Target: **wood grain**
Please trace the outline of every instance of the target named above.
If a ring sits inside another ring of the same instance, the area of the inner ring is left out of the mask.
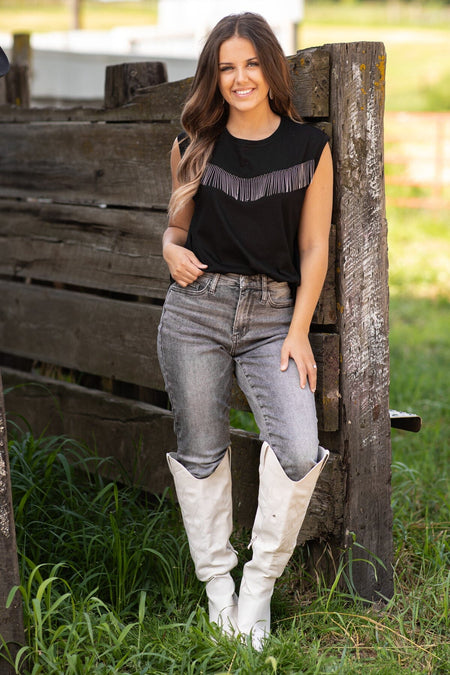
[[[335,122],[333,130],[333,152],[335,164],[335,179],[334,217],[337,227],[337,278],[338,328],[341,340],[341,423],[340,448],[347,470],[347,487],[344,522],[348,545],[352,543],[353,532],[358,542],[367,549],[362,557],[378,556],[385,563],[386,569],[363,562],[354,565],[353,574],[358,591],[363,597],[378,598],[380,593],[389,598],[393,592],[392,569],[392,516],[390,502],[390,465],[391,459],[389,401],[388,293],[387,232],[385,209],[383,162],[383,128],[385,53],[382,43],[354,43],[328,46],[332,59],[330,105]]]
[[[105,77],[105,91],[104,102],[105,108],[115,108],[127,104],[135,97],[140,95],[150,87],[167,81],[167,70],[165,64],[161,62],[153,61],[155,62],[146,62],[124,63],[116,65],[107,66]]]
[[[153,208],[166,208],[171,188],[169,161],[169,152],[180,126],[169,124],[125,124],[55,123],[51,124],[2,124],[0,139],[0,196],[27,199],[46,199],[62,203],[80,203],[87,204]]]
[[[161,253],[162,234],[167,224],[167,217],[164,212],[31,202],[0,200],[0,274],[23,278],[64,283],[82,287],[156,298],[164,298],[169,284],[169,273]]]
[[[30,104],[29,70],[29,65],[23,64],[12,64],[9,71],[5,77],[6,93],[6,102],[21,110],[29,108]]]
[[[320,47],[300,50],[295,56],[290,58],[290,64],[294,90],[294,103],[301,116],[307,118],[328,117],[329,113],[330,56],[328,51]]]
[[[48,204],[37,201],[27,202],[6,199],[0,201],[0,274],[23,278],[57,282],[79,286],[161,299],[165,297],[169,281],[168,270],[161,253],[161,238],[168,221],[165,212],[131,209],[105,208],[77,205]],[[326,281],[313,320],[317,324],[333,324],[336,318],[335,274],[335,229],[330,236],[329,266]]]

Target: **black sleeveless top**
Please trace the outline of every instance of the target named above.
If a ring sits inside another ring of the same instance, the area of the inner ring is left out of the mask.
[[[326,134],[312,126],[295,122],[287,117],[282,117],[278,129],[266,139],[253,141],[235,138],[225,129],[218,138],[194,199],[195,207],[185,246],[194,252],[201,262],[207,264],[209,272],[248,274],[266,274],[276,280],[298,285],[300,281],[298,238],[299,220],[306,190],[312,179],[323,149],[328,141]],[[180,153],[185,150],[187,143],[186,134],[179,134]]]

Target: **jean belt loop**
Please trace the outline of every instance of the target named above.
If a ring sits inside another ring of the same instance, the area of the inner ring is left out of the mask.
[[[211,294],[214,294],[216,290],[221,274],[216,272],[213,276],[213,277],[209,286],[208,292]]]
[[[263,304],[267,301],[268,291],[268,279],[267,275],[263,274],[261,276],[261,300]]]

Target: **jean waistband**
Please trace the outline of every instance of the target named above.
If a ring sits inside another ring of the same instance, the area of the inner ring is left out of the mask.
[[[250,288],[265,292],[270,285],[283,285],[288,283],[286,282],[280,282],[275,280],[266,274],[244,275],[233,273],[225,273],[205,272],[202,276],[205,278],[212,277],[210,288],[213,292],[218,284],[236,287],[241,289]]]

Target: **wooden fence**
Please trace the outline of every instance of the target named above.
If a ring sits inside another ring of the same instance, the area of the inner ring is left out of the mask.
[[[6,395],[7,416],[19,422],[22,414],[36,434],[44,430],[84,440],[103,456],[115,456],[133,481],[157,493],[171,484],[164,453],[176,447],[171,418],[156,355],[156,331],[169,277],[160,248],[170,188],[169,151],[179,128],[179,115],[190,81],[163,83],[150,87],[133,72],[139,83],[131,92],[119,69],[107,77],[128,92],[116,105],[110,89],[103,109],[28,109],[9,106],[0,107],[0,363],[5,386],[20,385]],[[318,367],[317,403],[321,443],[333,452],[320,479],[299,541],[323,541],[336,557],[356,540],[366,549],[357,555],[375,563],[354,562],[353,577],[358,592],[366,598],[392,595],[392,534],[390,498],[390,449],[387,248],[383,174],[384,46],[378,43],[333,44],[301,51],[291,59],[297,107],[307,121],[320,125],[331,137],[335,171],[334,203],[328,276],[311,325],[311,338]],[[232,430],[235,518],[240,525],[251,526],[256,504],[259,443],[255,435],[239,430]],[[245,409],[246,403],[236,389],[233,406]],[[384,567],[374,562],[373,554],[383,561]]]

